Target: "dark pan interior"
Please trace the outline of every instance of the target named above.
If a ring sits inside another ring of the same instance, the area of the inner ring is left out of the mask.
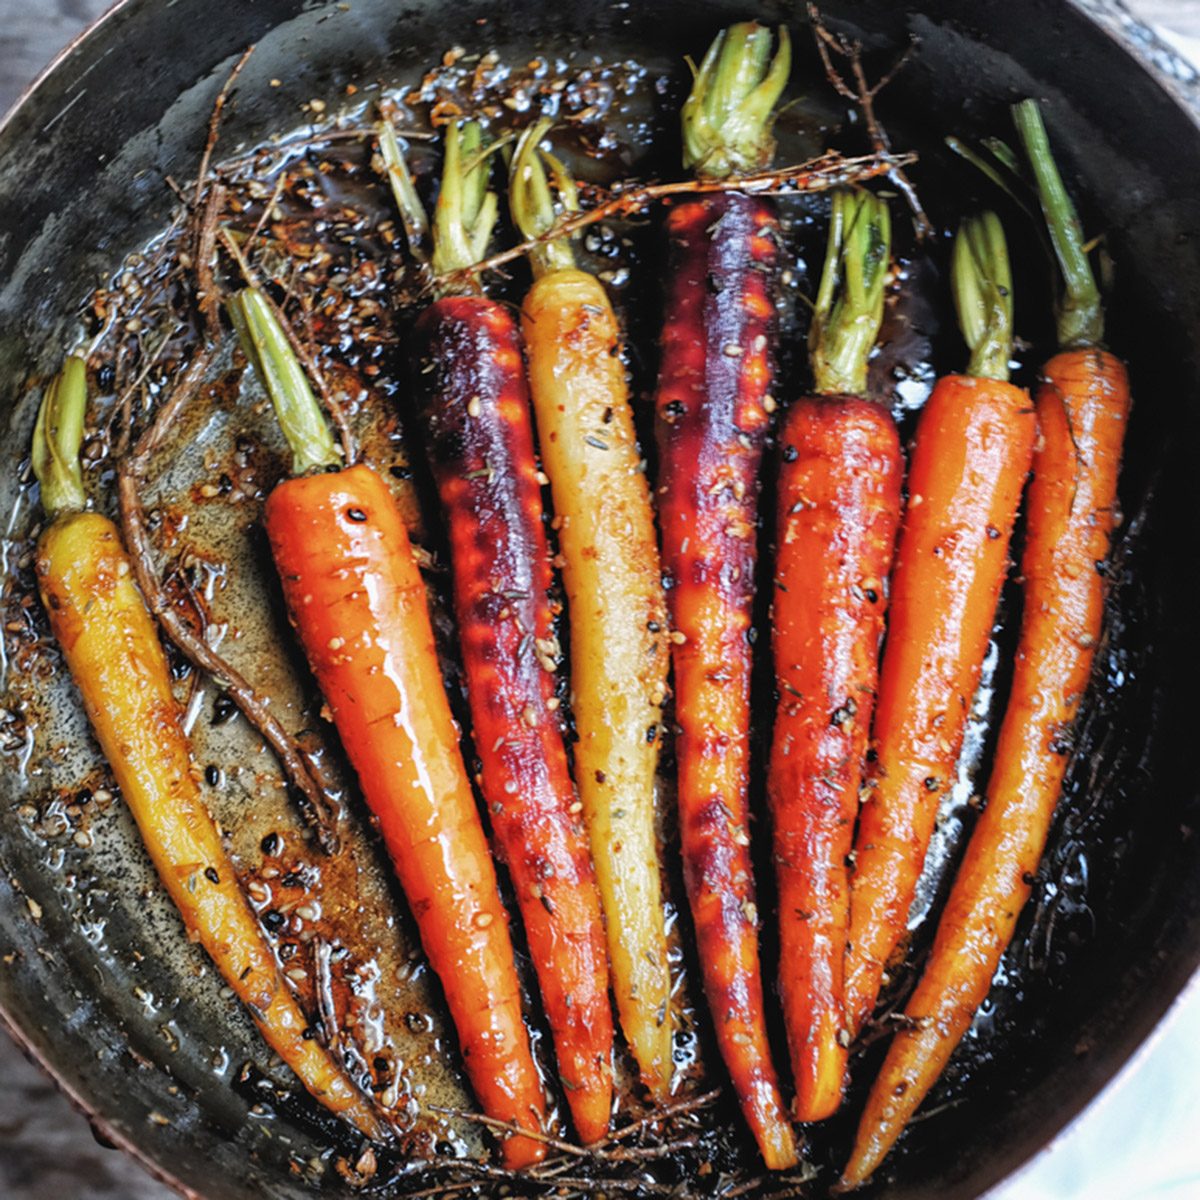
[[[824,6],[879,48],[920,36],[920,53],[888,93],[888,104],[926,117],[930,135],[1002,128],[1005,102],[1030,94],[1042,98],[1068,174],[1089,201],[1089,226],[1105,229],[1122,284],[1111,322],[1113,343],[1131,360],[1137,407],[1122,498],[1135,532],[1122,559],[1112,631],[1101,669],[1123,675],[1112,704],[1095,705],[1049,863],[1071,970],[1052,987],[1015,978],[995,1016],[1003,1052],[976,1055],[943,1089],[948,1107],[914,1127],[896,1161],[871,1195],[975,1197],[1030,1156],[1092,1097],[1150,1031],[1200,962],[1200,794],[1187,746],[1200,644],[1192,614],[1200,562],[1197,475],[1189,460],[1198,432],[1196,328],[1200,328],[1200,134],[1193,119],[1090,14],[1096,5],[943,1],[913,7],[871,2]],[[4,475],[12,480],[25,451],[32,412],[17,401],[56,364],[83,300],[123,257],[168,222],[173,203],[162,176],[191,177],[214,96],[237,52],[257,40],[223,144],[225,151],[295,125],[302,100],[338,96],[348,81],[415,79],[453,43],[472,49],[578,44],[596,48],[639,46],[657,58],[699,53],[719,26],[748,15],[801,25],[799,5],[667,0],[654,3],[413,3],[360,0],[346,6],[269,0],[133,0],[111,15],[65,59],[0,133],[0,365],[7,425]],[[150,877],[132,852],[120,877],[74,890],[42,842],[26,836],[15,813],[43,784],[26,773],[30,757],[18,717],[0,711],[0,1013],[116,1141],[132,1145],[173,1179],[211,1199],[351,1192],[332,1170],[318,1186],[292,1174],[287,1162],[319,1156],[328,1141],[304,1119],[258,1120],[211,1057],[218,1045],[236,1062],[256,1054],[254,1035],[207,977],[163,1006],[178,977],[150,959],[138,966],[141,996],[110,981],[130,974],[106,949],[179,938],[170,911],[149,901],[140,923],[106,894],[136,895]],[[1022,930],[1049,928],[1043,912],[1028,914]],[[128,844],[117,840],[106,861],[120,861]]]

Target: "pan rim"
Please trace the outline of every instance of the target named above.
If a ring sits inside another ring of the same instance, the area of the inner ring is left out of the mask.
[[[1146,1007],[1147,1033],[1126,1053],[1101,1069],[1081,1090],[1080,1098],[1064,1106],[1063,1115],[1048,1122],[1049,1131],[1040,1146],[979,1193],[979,1200],[989,1200],[998,1190],[1023,1178],[1054,1149],[1101,1103],[1108,1103],[1123,1088],[1177,1020],[1181,1010],[1200,995],[1200,962],[1198,958],[1175,993]],[[1144,73],[1200,133],[1200,72],[1146,23],[1129,12],[1121,0],[1062,0],[1125,54],[1135,68]],[[0,997],[0,1031],[10,1037],[24,1056],[46,1074],[70,1105],[87,1120],[94,1132],[137,1162],[151,1177],[187,1200],[205,1200],[203,1193],[195,1191],[140,1146],[133,1136],[116,1127],[48,1060],[18,1017]],[[56,53],[0,117],[0,142],[7,136],[18,117],[52,79],[58,77],[78,50],[114,19],[148,0],[116,0]]]

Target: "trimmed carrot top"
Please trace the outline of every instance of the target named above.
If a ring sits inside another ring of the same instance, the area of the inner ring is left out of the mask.
[[[771,59],[772,31],[754,22],[742,22],[722,31],[711,45],[698,69],[689,59],[694,75],[693,87],[682,109],[683,163],[699,177],[720,179],[768,167],[776,146],[772,132],[775,106],[787,83],[791,66],[790,38],[785,25],[778,28],[778,49]]]
[[[828,246],[809,333],[809,351],[816,393],[862,395],[866,393],[869,356],[882,324],[885,285],[890,259],[890,217],[886,202],[869,192],[843,189],[834,192]]]
[[[1061,349],[1101,345],[1104,337],[1104,314],[1099,290],[1088,260],[1080,221],[1057,168],[1037,100],[1028,99],[1012,107],[1013,117],[1034,173],[1040,201],[1063,279],[1064,289],[1056,304],[1057,334]]]
[[[512,218],[522,236],[529,240],[543,237],[553,230],[564,214],[579,212],[580,207],[576,185],[567,167],[552,153],[539,147],[552,125],[551,119],[543,118],[527,128],[518,142],[511,166],[510,207]],[[538,244],[530,250],[529,257],[534,277],[539,278],[556,270],[569,270],[577,266],[569,235]]]
[[[36,419],[32,445],[32,466],[40,486],[42,506],[51,520],[64,513],[83,510],[86,506],[79,456],[83,438],[84,415],[87,401],[85,361],[76,355],[70,355],[46,391]]]
[[[1013,336],[1013,299],[1010,267],[1003,227],[995,213],[989,211],[963,220],[953,246],[951,283],[960,326],[971,353],[966,373],[973,376],[1008,382]]]
[[[497,146],[485,143],[482,127],[474,120],[446,127],[442,184],[434,212],[432,265],[435,276],[442,277],[468,271],[484,258],[498,214],[498,200],[496,194],[488,188],[491,150]],[[458,285],[457,290],[477,291],[477,281],[471,283],[468,275],[468,282]]]
[[[329,428],[304,371],[288,343],[285,335],[264,297],[254,288],[246,287],[227,301],[227,310],[238,334],[242,347],[269,395],[286,439],[293,453],[292,474],[299,476],[342,466],[341,458]]]

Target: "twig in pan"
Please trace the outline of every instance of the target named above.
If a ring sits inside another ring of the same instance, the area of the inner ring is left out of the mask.
[[[345,408],[329,386],[324,374],[308,347],[299,337],[289,319],[264,286],[235,239],[227,229],[221,229],[218,234],[220,241],[238,267],[247,285],[258,290],[270,308],[309,378],[315,386],[327,413],[337,431],[344,461],[349,465],[357,460],[357,447]]]
[[[807,9],[816,44],[828,81],[838,94],[856,104],[861,111],[871,145],[877,155],[891,154],[890,138],[875,111],[875,99],[908,62],[918,45],[915,37],[880,79],[869,85],[862,63],[862,44],[858,41],[830,31],[824,23],[817,4],[809,2]],[[934,229],[923,208],[916,190],[904,170],[904,164],[896,164],[886,172],[888,178],[904,196],[912,214],[918,237],[923,238],[933,235]],[[834,55],[847,61],[855,84],[851,87],[834,63]]]
[[[289,781],[302,799],[303,814],[315,828],[319,845],[329,854],[339,850],[338,810],[327,798],[328,791],[297,744],[271,712],[268,700],[260,695],[230,663],[194,631],[168,598],[156,571],[143,502],[147,463],[182,408],[200,391],[211,359],[209,350],[198,350],[176,387],[130,453],[121,462],[118,474],[118,500],[123,534],[133,562],[135,578],[151,610],[169,638],[193,666],[207,673],[231,698],[277,756]]]
[[[472,266],[468,271],[471,276],[500,267],[527,254],[540,245],[566,237],[596,222],[629,216],[657,201],[678,195],[733,191],[759,195],[810,193],[864,181],[880,175],[893,175],[898,168],[916,161],[915,155],[882,153],[848,159],[833,152],[801,164],[722,179],[698,178],[655,184],[636,184],[613,194],[595,207],[567,216],[541,235],[523,241]],[[465,272],[453,272],[433,283],[452,282]]]

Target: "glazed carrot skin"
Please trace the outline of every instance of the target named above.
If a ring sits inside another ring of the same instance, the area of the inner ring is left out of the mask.
[[[591,834],[592,852],[609,916],[609,946],[619,1015],[645,1085],[655,1097],[668,1096],[671,1077],[670,983],[655,819],[654,790],[668,664],[667,623],[656,535],[646,478],[641,469],[620,359],[610,352],[619,344],[617,322],[599,281],[581,272],[558,272],[534,284],[523,306],[531,385],[537,395],[543,457],[563,524],[559,534],[572,631],[572,692],[579,739],[575,752],[580,796]],[[586,486],[565,487],[576,467],[564,462],[568,455],[584,469]]]
[[[862,810],[855,851],[845,1003],[850,1032],[856,1035],[873,1009],[888,960],[901,942],[940,800],[952,785],[969,710],[977,688],[1007,563],[1011,532],[1032,456],[1037,423],[1026,391],[996,379],[954,374],[939,380],[921,416],[910,466],[908,502],[899,541],[874,726],[877,759]]]
[[[752,653],[750,635],[755,579],[759,475],[769,418],[776,317],[772,283],[778,263],[778,220],[768,203],[735,192],[677,204],[667,216],[671,251],[656,408],[659,437],[659,511],[664,567],[673,629],[680,828],[685,878],[709,1008],[736,1094],[770,1166],[788,1164],[795,1155],[766,1036],[747,797]]]
[[[861,1185],[877,1168],[939,1076],[984,1000],[1029,894],[1043,852],[1069,760],[1075,720],[1088,684],[1102,624],[1105,587],[1103,572],[1117,518],[1117,482],[1131,398],[1126,368],[1103,348],[1104,313],[1076,212],[1059,174],[1036,101],[1026,100],[1012,109],[1031,166],[1064,286],[1055,308],[1060,352],[1046,366],[1035,397],[1039,432],[1027,505],[1027,534],[1022,569],[1025,597],[1013,681],[987,790],[988,802],[975,828],[937,930],[929,961],[906,1009],[915,1026],[898,1033],[869,1096],[841,1184],[843,1191]]]
[[[316,1099],[370,1137],[379,1139],[385,1131],[373,1108],[320,1043],[305,1034],[310,1024],[289,990],[269,944],[242,891],[218,829],[201,799],[166,660],[116,526],[101,514],[87,512],[79,458],[87,399],[86,366],[73,354],[45,393],[34,430],[32,461],[49,523],[37,541],[36,574],[43,604],[94,731],[165,888],[179,910],[190,938],[201,943],[234,993],[244,1002],[263,1036]]]
[[[870,356],[882,323],[891,253],[890,218],[886,202],[864,190],[837,189],[832,196],[827,252],[812,310],[808,345],[815,394],[793,404],[782,428],[772,626],[777,705],[768,776],[779,906],[780,950],[779,982],[795,1087],[794,1115],[801,1121],[823,1120],[836,1112],[842,1098],[849,1046],[843,998],[849,915],[849,859],[878,675],[878,658],[901,504],[902,460],[895,423],[885,408],[866,399]]]
[[[714,1034],[742,1112],[768,1169],[785,1169],[797,1161],[795,1140],[781,1098],[766,1031],[750,836],[748,794],[752,610],[755,582],[759,474],[771,413],[779,225],[771,204],[735,191],[679,203],[667,215],[669,255],[656,407],[659,454],[659,517],[672,632],[676,704],[679,824],[685,883]],[[790,73],[790,42],[783,26],[772,58],[772,32],[754,23],[739,23],[719,33],[697,69],[681,114],[685,166],[702,178],[729,178],[768,164],[773,153],[772,114]]]
[[[414,330],[415,399],[427,436],[426,446],[446,517],[451,549],[455,602],[476,750],[482,762],[482,790],[497,841],[513,880],[571,1113],[582,1141],[595,1141],[607,1131],[612,1101],[612,1029],[605,934],[588,843],[570,774],[555,689],[558,649],[548,595],[552,580],[519,332],[508,308],[479,296],[452,296],[437,301],[423,313]]]
[[[290,479],[276,486],[265,506],[266,527],[288,609],[413,912],[430,965],[442,983],[458,1036],[468,1078],[486,1114],[536,1131],[542,1127],[546,1103],[524,1023],[507,917],[498,896],[496,875],[459,748],[459,739],[443,689],[422,579],[415,564],[405,525],[386,483],[366,465],[357,465],[342,471]],[[542,1158],[543,1144],[514,1135],[505,1142],[505,1158],[512,1167]]]
[[[36,564],[39,587],[52,629],[84,701],[89,720],[163,884],[181,914],[189,936],[204,947],[224,979],[247,1008],[263,1036],[315,1098],[370,1137],[379,1138],[382,1126],[370,1105],[318,1041],[305,1035],[310,1023],[286,985],[272,951],[243,893],[219,832],[201,799],[164,655],[147,608],[133,581],[132,567],[113,522],[98,513],[76,512],[55,519],[39,540]]]
[[[668,622],[651,498],[629,400],[618,319],[600,280],[577,268],[569,238],[551,239],[538,246],[530,256],[534,280],[520,312],[530,389],[544,467],[553,496],[569,615],[572,709],[576,724],[575,769],[607,930],[613,989],[620,1023],[645,1087],[656,1100],[669,1096],[672,1070],[671,986],[656,818],[655,788],[669,660]],[[575,184],[565,166],[542,144],[553,122],[543,118],[521,136],[510,167],[510,208],[523,237],[546,236],[578,203]]]
[[[919,1024],[897,1033],[864,1111],[858,1144],[843,1182],[855,1187],[872,1173],[939,1076],[985,998],[1036,875],[1069,760],[1073,725],[1088,684],[1102,621],[1105,586],[1099,567],[1105,562],[1116,519],[1116,488],[1130,399],[1127,373],[1118,359],[1098,348],[1061,352],[1046,365],[1036,396],[1039,437],[1027,503],[1028,536],[1021,566],[1025,590],[1024,612],[1012,689],[998,741],[985,808],[978,821],[939,925],[931,957],[905,1012]]]
[[[848,1055],[843,1006],[843,974],[849,919],[849,885],[846,861],[851,848],[877,680],[889,577],[901,507],[902,458],[896,426],[885,407],[858,397],[819,396],[800,400],[790,408],[780,439],[783,452],[779,483],[773,627],[776,688],[779,697],[768,782],[779,893],[780,979],[796,1092],[796,1117],[810,1122],[831,1116],[840,1105]]]

